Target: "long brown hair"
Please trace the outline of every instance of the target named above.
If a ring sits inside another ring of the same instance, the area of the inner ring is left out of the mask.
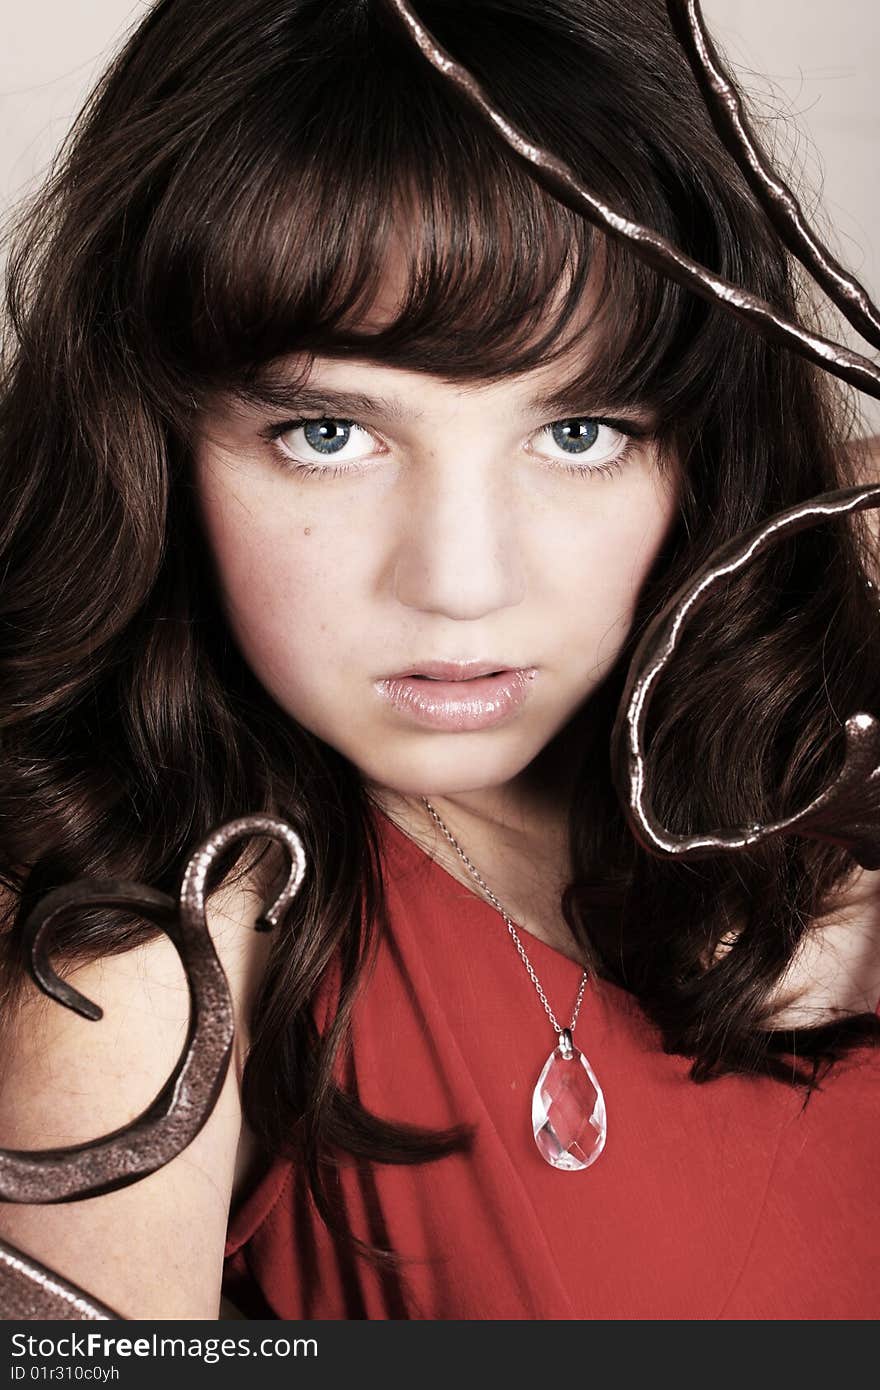
[[[748,853],[682,865],[647,856],[629,835],[612,787],[607,744],[628,663],[645,623],[719,543],[792,502],[850,482],[842,452],[855,412],[845,392],[812,367],[640,263],[552,198],[427,65],[379,6],[360,0],[160,0],[136,31],[88,101],[46,185],[15,227],[10,247],[0,435],[5,508],[1,520],[0,868],[15,899],[2,945],[7,1009],[22,976],[19,925],[43,892],[81,876],[122,876],[175,893],[184,860],[210,828],[249,811],[282,814],[300,831],[309,860],[305,885],[277,936],[261,987],[242,1093],[247,1117],[267,1152],[300,1155],[320,1209],[333,1219],[321,1156],[336,1148],[383,1162],[424,1162],[469,1141],[465,1130],[434,1135],[372,1117],[336,1085],[332,1069],[382,916],[381,864],[369,801],[356,766],[279,709],[248,668],[226,628],[194,503],[189,459],[202,416],[217,391],[247,392],[287,352],[357,355],[454,380],[499,377],[549,362],[562,348],[591,271],[600,266],[602,294],[591,326],[602,351],[584,354],[581,381],[602,402],[656,408],[662,466],[675,457],[683,470],[679,517],[641,592],[631,632],[614,668],[577,716],[583,752],[570,832],[575,870],[564,908],[594,970],[632,992],[700,1082],[729,1070],[764,1071],[810,1089],[827,1063],[880,1033],[867,1013],[811,1029],[773,1029],[770,995],[811,924],[854,864],[840,848],[800,839],[773,840]],[[713,132],[660,0],[419,0],[425,22],[519,126],[556,151],[609,203],[791,315],[810,315],[785,252]],[[843,719],[880,704],[860,537],[844,525],[826,525],[763,557],[704,613],[654,703],[651,752],[657,810],[676,831],[784,817],[821,791],[835,767]],[[56,950],[73,961],[130,948],[155,930],[117,911],[90,911],[65,929]],[[406,298],[393,322],[370,335],[356,329],[380,284],[389,235],[404,226]],[[339,1012],[321,1039],[310,1009],[317,987],[338,954]]]

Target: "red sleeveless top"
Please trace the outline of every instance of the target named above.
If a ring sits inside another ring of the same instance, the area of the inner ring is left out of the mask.
[[[478,1129],[472,1152],[416,1165],[370,1164],[343,1155],[338,1183],[352,1231],[372,1244],[391,1245],[405,1261],[395,1270],[380,1270],[333,1238],[315,1210],[301,1171],[287,1159],[274,1162],[230,1217],[223,1290],[247,1316],[287,1319],[617,1319],[634,1320],[875,1319],[880,1313],[880,1051],[866,1046],[838,1065],[801,1114],[804,1094],[771,1079],[728,1076],[700,1086],[687,1079],[688,1059],[663,1054],[657,1032],[630,995],[605,981],[588,980],[574,1037],[603,1087],[608,1116],[608,1143],[590,1168],[570,1173],[552,1168],[538,1153],[531,1127],[531,1092],[557,1038],[500,915],[432,859],[379,811],[388,914],[374,968],[354,1006],[352,1052],[340,1065],[339,1078],[375,1115],[436,1129],[467,1121]],[[577,964],[530,934],[522,939],[552,1009],[561,1023],[570,1017],[583,971]],[[318,1027],[324,1027],[331,1004],[327,988],[314,1006]]]

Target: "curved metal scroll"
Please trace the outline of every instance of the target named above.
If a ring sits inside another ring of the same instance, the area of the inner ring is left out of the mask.
[[[783,317],[772,305],[702,266],[657,232],[627,218],[603,202],[584,185],[565,161],[533,142],[490,102],[480,82],[439,44],[405,0],[384,0],[428,62],[460,91],[467,101],[485,116],[509,147],[532,167],[536,178],[556,197],[612,237],[627,244],[633,254],[678,283],[748,323],[767,338],[780,343],[866,393],[880,399],[880,367],[870,359]],[[752,188],[753,193],[799,259],[811,271],[819,266],[822,286],[872,346],[880,348],[880,314],[862,285],[841,269],[808,226],[792,194],[758,154],[756,142],[750,132],[731,78],[726,74],[706,32],[697,0],[666,0],[673,31],[686,52],[720,136]]]
[[[291,863],[287,881],[272,905],[257,919],[256,930],[268,930],[277,924],[300,888],[305,870],[305,855],[300,837],[285,821],[266,815],[251,815],[228,822],[211,833],[195,850],[184,870],[178,901],[143,885],[116,880],[80,880],[47,893],[29,916],[23,930],[32,975],[42,992],[84,1017],[97,1022],[103,1010],[58,976],[48,961],[50,932],[60,918],[84,906],[123,906],[161,927],[177,948],[190,993],[190,1018],[186,1044],[172,1073],[149,1107],[127,1126],[95,1139],[68,1147],[34,1151],[0,1150],[0,1201],[45,1205],[91,1197],[135,1183],[168,1163],[192,1142],[211,1114],[226,1078],[234,1034],[233,1010],[228,985],[206,924],[205,904],[208,873],[218,856],[238,840],[261,834],[280,842],[289,850]],[[0,1302],[4,1317],[78,1318],[118,1316],[75,1286],[13,1247],[0,1242]]]
[[[694,577],[687,580],[650,624],[635,651],[611,739],[612,758],[618,793],[634,836],[648,851],[688,859],[740,849],[786,832],[837,843],[847,848],[864,868],[880,868],[880,820],[865,820],[860,811],[866,784],[880,774],[880,722],[868,713],[853,714],[845,723],[845,758],[839,775],[826,790],[801,811],[785,820],[693,835],[673,835],[662,828],[654,814],[648,786],[643,741],[648,708],[657,683],[672,658],[689,618],[702,606],[714,585],[748,565],[752,558],[781,539],[835,516],[880,507],[880,484],[838,490],[793,506],[720,546]]]

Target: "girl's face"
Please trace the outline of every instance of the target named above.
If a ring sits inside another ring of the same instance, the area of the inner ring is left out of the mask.
[[[676,483],[658,470],[649,419],[603,412],[601,402],[556,399],[556,387],[574,373],[567,357],[509,380],[460,385],[422,373],[358,360],[319,358],[288,411],[222,401],[205,417],[194,457],[200,511],[219,577],[222,604],[239,647],[259,681],[294,719],[349,758],[369,782],[407,794],[443,795],[502,785],[522,772],[571,718],[613,665],[629,628],[638,591],[673,518]],[[508,675],[450,686],[423,679],[382,684],[400,673],[423,671],[429,662],[476,663]],[[628,437],[623,430],[647,426],[644,437]]]

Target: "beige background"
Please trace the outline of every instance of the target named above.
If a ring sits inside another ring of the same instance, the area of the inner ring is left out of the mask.
[[[880,3],[875,0],[704,0],[704,11],[714,33],[732,60],[760,115],[767,117],[777,157],[797,178],[809,181],[801,198],[844,263],[877,298],[880,293],[880,191],[875,150],[880,129],[880,105],[876,77],[880,46]],[[88,89],[120,41],[149,6],[121,0],[0,0],[0,213],[5,213],[40,177]],[[880,403],[861,397],[867,425],[880,430]],[[865,346],[847,330],[848,340],[859,349]]]

